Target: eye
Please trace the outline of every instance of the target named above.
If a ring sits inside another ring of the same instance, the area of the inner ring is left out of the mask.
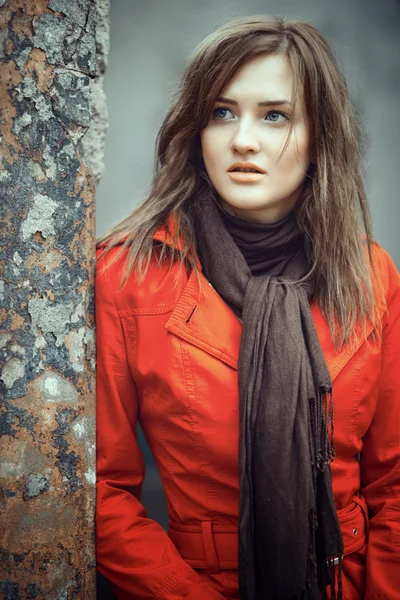
[[[271,123],[278,123],[279,121],[279,117],[283,117],[284,120],[288,120],[288,117],[283,113],[279,111],[273,110],[274,111],[269,111],[266,116],[267,117],[271,117],[273,118],[269,119]]]
[[[228,108],[224,107],[217,107],[217,108],[213,110],[213,118],[219,120],[226,120],[226,113],[230,113],[232,116],[233,114]]]

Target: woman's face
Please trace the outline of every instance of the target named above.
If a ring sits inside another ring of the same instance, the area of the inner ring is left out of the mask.
[[[298,114],[294,114],[291,104],[293,75],[286,55],[263,55],[244,64],[225,88],[216,102],[209,122],[201,132],[201,146],[205,167],[212,184],[221,198],[225,209],[243,219],[271,223],[279,220],[289,213],[299,198],[309,163],[309,131],[303,99],[299,99]],[[279,160],[279,155],[285,143],[290,121],[294,122],[292,136],[284,153]],[[235,169],[248,168],[250,162],[252,168],[259,169],[258,173],[243,173]]]

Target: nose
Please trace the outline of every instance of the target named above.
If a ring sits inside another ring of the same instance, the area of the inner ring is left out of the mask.
[[[245,154],[250,152],[255,153],[260,152],[260,144],[257,138],[255,127],[249,122],[241,121],[243,122],[239,123],[235,133],[231,140],[230,149],[237,152],[241,154]]]

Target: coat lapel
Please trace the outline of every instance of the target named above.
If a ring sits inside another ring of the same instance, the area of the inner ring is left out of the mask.
[[[339,373],[359,349],[363,343],[360,326],[355,328],[358,335],[358,340],[356,344],[347,343],[341,351],[336,351],[333,346],[332,339],[329,326],[322,314],[319,304],[315,303],[311,308],[313,318],[317,333],[324,356],[332,381],[336,378]],[[367,336],[371,333],[373,328],[372,323],[367,326]]]
[[[193,270],[185,289],[166,324],[166,328],[169,332],[199,348],[237,370],[242,326],[240,321],[200,272],[202,291],[201,293]],[[359,334],[357,344],[348,344],[339,352],[334,349],[328,324],[323,316],[318,303],[314,303],[311,308],[316,330],[332,381],[336,378],[339,373],[361,346],[363,341]],[[371,334],[373,327],[370,322],[366,333]],[[362,334],[359,327],[357,333]],[[383,315],[383,306],[380,311]]]
[[[240,321],[223,300],[211,286],[204,276],[200,274],[202,290],[200,292],[194,271],[192,271],[185,289],[166,324],[166,329],[175,335],[200,348],[227,364],[232,368],[237,369],[238,358],[242,326]]]

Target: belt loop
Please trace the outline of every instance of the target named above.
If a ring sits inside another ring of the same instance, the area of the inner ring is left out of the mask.
[[[203,542],[204,546],[206,559],[207,563],[207,570],[212,574],[216,574],[220,573],[220,568],[216,551],[212,530],[212,521],[202,521],[201,525],[202,527]]]

